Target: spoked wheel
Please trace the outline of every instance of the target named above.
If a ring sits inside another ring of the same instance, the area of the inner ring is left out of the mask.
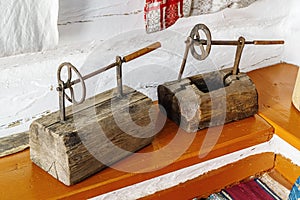
[[[192,30],[190,34],[190,37],[193,39],[190,48],[192,54],[195,59],[199,60],[203,60],[208,57],[209,54],[211,49],[212,39],[210,31],[206,25],[202,24],[197,24]],[[200,36],[200,31],[202,31],[205,33],[206,39],[207,40],[203,40]],[[199,46],[201,54],[200,54],[196,51],[195,47],[197,47]]]
[[[76,67],[75,67],[70,63],[64,63],[60,65],[57,72],[57,76],[59,84],[59,85],[63,85],[63,87],[68,88],[69,88],[70,92],[70,96],[69,97],[66,93],[65,95],[66,99],[72,103],[77,104],[83,103],[86,97],[86,86],[84,80],[82,76],[79,72]],[[82,96],[80,100],[78,101],[76,101],[74,93],[74,91],[71,84],[72,76],[72,71],[74,71],[77,75],[81,83],[82,89]],[[68,78],[66,82],[63,82],[61,78],[61,72],[63,68],[63,67],[65,67],[66,65],[68,72]],[[63,89],[65,88],[61,88]]]

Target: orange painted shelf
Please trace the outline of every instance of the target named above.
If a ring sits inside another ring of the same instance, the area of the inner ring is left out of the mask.
[[[272,66],[250,72],[248,74],[251,78],[255,84],[258,91],[259,97],[259,115],[269,122],[275,129],[275,133],[293,146],[300,150],[300,112],[293,106],[292,101],[292,95],[298,71],[298,67],[290,64],[278,64],[273,66]]]
[[[139,200],[165,200],[184,199],[203,198],[207,198],[211,194],[217,192],[226,187],[244,180],[254,175],[257,175],[274,167],[274,153],[264,153],[260,154],[254,155],[217,169],[204,174],[196,178],[180,184],[176,186],[153,194],[142,198]]]
[[[152,152],[160,150],[161,154],[152,154],[145,157],[141,157],[135,154],[115,164],[114,167],[118,167],[124,169],[148,170],[152,172],[136,173],[120,171],[112,168],[108,168],[100,172],[80,183],[73,186],[67,187],[42,170],[30,161],[28,150],[6,157],[0,159],[0,199],[72,199],[77,198],[84,199],[105,193],[159,176],[171,172],[217,157],[239,150],[270,140],[273,135],[273,128],[264,120],[257,115],[240,121],[227,124],[223,127],[216,127],[200,131],[195,134],[189,134],[182,131],[178,133],[178,126],[167,119],[165,126],[155,138],[151,145],[139,151],[141,153]],[[210,137],[206,137],[205,144],[212,144],[213,148],[209,152],[210,148],[203,148],[202,154],[199,158],[200,149],[207,133]],[[215,144],[215,138],[219,136]],[[184,151],[181,155],[182,148]],[[186,150],[183,146],[187,146]]]

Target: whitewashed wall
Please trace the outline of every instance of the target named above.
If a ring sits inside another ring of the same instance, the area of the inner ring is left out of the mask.
[[[84,74],[110,63],[118,55],[124,55],[159,40],[162,44],[162,48],[144,57],[126,65],[125,83],[145,93],[155,100],[156,96],[156,85],[176,78],[181,61],[185,46],[184,41],[194,25],[198,23],[204,23],[209,26],[215,39],[237,39],[241,34],[250,40],[257,39],[286,39],[290,37],[289,27],[295,26],[296,21],[292,20],[287,24],[287,19],[298,19],[289,12],[300,3],[296,0],[289,0],[290,4],[279,0],[260,0],[255,2],[247,8],[237,9],[226,9],[216,13],[180,19],[174,26],[164,31],[148,35],[144,30],[143,7],[145,2],[134,0],[100,0],[60,0],[59,19],[59,32],[60,40],[58,48],[40,53],[19,55],[0,59],[0,105],[2,105],[0,112],[0,137],[6,136],[27,130],[32,120],[46,113],[58,109],[58,98],[55,89],[57,84],[56,71],[59,64],[66,61],[72,62]],[[283,55],[287,55],[285,59],[300,64],[299,57],[290,57],[284,52],[298,42],[292,41],[284,47],[280,46],[270,47],[246,47],[243,56],[241,68],[244,72],[279,62],[283,59]],[[187,67],[185,76],[226,67],[232,66],[234,58],[235,48],[225,47],[213,47],[211,54],[207,62],[199,62],[190,57],[188,61],[192,67]],[[87,83],[89,95],[115,86],[114,70],[98,77]],[[93,66],[83,65],[87,59],[97,64]],[[87,57],[94,51],[93,57]]]
[[[144,25],[143,16],[143,11],[144,1],[134,0],[100,0],[102,1],[94,0],[60,0],[59,18],[58,22],[59,26],[60,38],[60,43],[80,41],[88,41],[95,40],[102,41],[124,32],[137,29],[143,29]]]
[[[0,57],[13,55],[22,53],[35,52],[54,48],[58,43],[58,32],[57,28],[58,8],[58,0],[1,0],[0,5]]]
[[[58,24],[60,25],[61,41],[83,41],[92,39],[105,40],[111,37],[131,30],[140,29],[144,29],[143,13],[145,1],[133,0],[116,0],[112,1],[108,0],[88,0],[84,1],[80,0],[60,0],[59,5],[60,7]],[[248,6],[256,0],[193,0],[191,11],[191,15],[195,16],[209,13],[213,13],[228,8],[240,8]]]
[[[192,27],[198,23],[204,23],[210,26],[214,39],[237,39],[241,34],[250,40],[257,39],[286,39],[286,45],[273,47],[246,47],[243,56],[241,67],[242,71],[248,71],[282,61],[287,61],[296,64],[300,64],[300,58],[297,53],[300,42],[299,15],[300,0],[258,0],[248,7],[240,9],[225,9],[220,12],[181,19],[169,29],[155,34],[147,35],[144,30],[143,12],[144,0],[59,0],[59,27],[60,42],[57,48],[39,53],[23,54],[0,59],[0,138],[20,132],[27,131],[31,122],[38,117],[58,109],[58,98],[55,89],[57,84],[56,71],[59,64],[66,61],[71,62],[84,74],[111,62],[116,55],[124,55],[155,41],[159,41],[163,44],[161,49],[143,58],[126,65],[125,74],[125,83],[145,93],[155,100],[156,96],[156,85],[176,78],[184,49],[184,42]],[[56,24],[58,4],[57,0],[1,0],[0,5],[0,20],[0,56],[49,49],[56,45],[58,37]],[[187,70],[185,76],[232,66],[235,49],[226,47],[214,47],[207,62],[200,63],[189,57]],[[89,95],[114,86],[114,72],[109,72],[87,83]],[[250,4],[253,0],[206,0],[211,7],[207,11],[212,12],[224,7],[238,8]],[[186,178],[191,178],[186,175],[192,171],[188,171],[182,174]],[[94,63],[94,65],[84,65],[84,63]]]

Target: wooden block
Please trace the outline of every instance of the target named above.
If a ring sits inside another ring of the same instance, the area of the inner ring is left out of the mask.
[[[177,81],[169,82],[159,86],[158,89],[158,101],[165,109],[169,118],[179,125],[182,128],[188,132],[194,132],[198,130],[213,126],[221,125],[225,123],[242,119],[252,116],[258,112],[258,101],[257,92],[254,84],[246,74],[242,73],[235,76],[228,70],[222,70],[198,75]]]
[[[1,200],[9,199],[87,199],[151,179],[178,170],[221,156],[255,145],[269,141],[272,137],[273,133],[273,128],[259,116],[255,114],[255,117],[251,117],[237,122],[226,124],[223,129],[221,135],[211,153],[204,157],[199,157],[200,144],[202,144],[206,136],[207,130],[202,130],[197,133],[192,144],[190,146],[181,157],[174,161],[171,155],[174,150],[176,151],[183,146],[179,143],[173,148],[159,156],[150,156],[146,159],[140,159],[140,155],[134,155],[122,160],[114,165],[120,168],[130,166],[134,166],[143,170],[146,165],[151,173],[135,173],[117,170],[113,168],[108,168],[81,182],[72,186],[67,187],[49,175],[31,162],[29,149],[13,155],[7,156],[0,159],[0,178],[1,191],[6,191],[1,196]],[[139,151],[139,153],[147,153],[163,149],[168,145],[177,134],[178,126],[170,120],[167,120],[165,126],[160,133],[156,135],[152,143]],[[185,143],[186,138],[194,137],[191,134],[185,133],[178,138]],[[161,165],[166,162],[170,162],[171,164],[163,168],[156,167]],[[218,132],[218,128],[216,128],[213,134]],[[266,163],[266,159],[263,159],[263,163]],[[158,104],[153,104],[158,107]],[[244,166],[245,169],[250,169]]]
[[[152,142],[153,136],[149,137],[152,128],[144,129],[136,129],[136,126],[144,127],[150,124],[149,112],[152,102],[148,97],[128,87],[124,87],[124,96],[121,98],[115,97],[113,89],[97,95],[93,98],[87,99],[84,103],[74,107],[66,107],[67,118],[66,122],[60,122],[58,112],[52,113],[33,122],[30,128],[30,156],[32,161],[41,168],[66,185],[71,185],[81,181],[104,168],[108,165],[112,164],[140,149]]]
[[[25,149],[29,148],[29,133],[27,132],[21,132],[23,133],[19,133],[0,138],[0,158],[8,155],[16,153]]]

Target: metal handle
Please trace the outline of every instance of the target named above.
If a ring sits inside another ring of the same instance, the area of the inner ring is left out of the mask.
[[[158,41],[146,47],[128,55],[122,58],[119,56],[116,57],[116,62],[104,67],[84,76],[82,76],[76,68],[70,63],[62,63],[59,67],[57,73],[58,85],[57,90],[59,94],[60,118],[62,122],[66,120],[65,109],[65,99],[69,100],[72,103],[79,104],[85,101],[86,95],[86,86],[84,80],[85,80],[94,76],[110,69],[116,66],[117,85],[118,91],[118,95],[120,98],[123,94],[122,83],[122,62],[128,62],[146,54],[162,46]],[[76,101],[72,85],[79,83],[80,82],[82,86],[82,96],[80,100]],[[61,76],[61,72],[63,67],[67,66],[68,72],[68,78],[66,82],[62,81]],[[78,75],[78,79],[71,81],[72,77],[72,70]],[[70,97],[65,93],[65,89],[70,89]]]
[[[146,54],[162,46],[160,42],[156,42],[152,44],[135,52],[123,57],[121,60],[115,60],[117,61],[105,67],[99,69],[91,73],[84,76],[83,75],[83,80],[89,79],[90,78],[94,76],[104,72],[110,69],[119,65],[123,63],[124,62],[128,62]],[[76,84],[80,82],[80,79],[76,79],[69,84],[73,85]]]
[[[70,98],[66,93],[65,96],[71,103],[79,104],[81,103],[85,100],[86,94],[86,86],[84,80],[82,76],[79,72],[76,67],[74,67],[71,63],[65,62],[60,65],[58,69],[57,74],[58,81],[60,86],[59,86],[58,90],[69,88],[71,96]],[[71,83],[72,75],[72,70],[76,73],[79,78],[80,79],[78,79],[81,84],[82,88],[82,96],[80,100],[78,101],[76,101],[73,89],[71,86],[72,86],[72,81]],[[63,82],[61,78],[61,71],[64,66],[65,68],[65,65],[68,69],[68,78],[66,82]],[[59,88],[62,86],[60,83],[63,83],[63,88]]]
[[[212,38],[211,33],[209,29],[206,25],[202,24],[197,24],[192,30],[190,34],[190,38],[192,39],[190,47],[191,53],[195,59],[200,60],[200,61],[205,59],[206,58],[207,58],[210,53],[212,42]],[[201,40],[200,36],[199,31],[203,31],[204,32],[207,39],[205,44],[195,42]],[[196,49],[195,51],[195,46],[199,46],[201,53],[202,54],[197,53]],[[204,45],[206,45],[206,48],[204,48]]]
[[[245,41],[245,44],[262,45],[275,45],[284,44],[284,41],[282,40],[256,40],[252,41]],[[211,43],[211,45],[222,45],[235,46],[239,45],[239,41],[233,40],[234,41],[222,40],[213,40],[209,43]],[[205,40],[202,39],[198,40],[197,39],[193,41],[195,45],[199,45],[201,44],[203,45],[207,45],[209,41]]]
[[[236,51],[235,60],[232,73],[233,75],[237,75],[239,72],[239,66],[241,58],[242,52],[244,48],[245,44],[245,39],[244,37],[240,37],[238,40],[238,43]]]
[[[189,36],[186,41],[186,46],[183,59],[179,73],[178,77],[178,81],[180,81],[184,71],[189,51],[190,50],[194,58],[201,61],[208,57],[209,54],[211,49],[211,45],[226,45],[237,46],[236,54],[235,59],[233,70],[233,75],[237,75],[239,72],[239,66],[243,49],[244,49],[244,45],[248,44],[259,45],[273,45],[284,44],[284,40],[263,40],[245,41],[244,37],[240,37],[237,41],[234,41],[212,40],[211,33],[207,26],[203,24],[198,24],[193,27],[193,28]],[[204,32],[206,36],[206,40],[200,38],[199,30]],[[201,54],[197,53],[198,52],[194,48],[198,46],[200,47]],[[206,45],[206,48],[204,48],[204,45]]]
[[[61,121],[65,121],[66,120],[65,107],[65,99],[66,99],[72,103],[79,104],[83,102],[85,100],[86,96],[86,86],[83,78],[77,69],[70,63],[69,63],[65,62],[67,63],[62,63],[59,67],[57,73],[58,85],[57,90],[59,93],[59,101],[60,115],[60,119]],[[72,70],[75,71],[75,72],[79,78],[80,83],[81,81],[82,89],[82,96],[80,100],[78,101],[76,101],[74,93],[71,82],[72,76]],[[61,71],[66,65],[68,72],[68,78],[66,82],[64,82],[61,78]],[[69,88],[71,97],[68,96],[65,92],[66,87],[67,88]]]

